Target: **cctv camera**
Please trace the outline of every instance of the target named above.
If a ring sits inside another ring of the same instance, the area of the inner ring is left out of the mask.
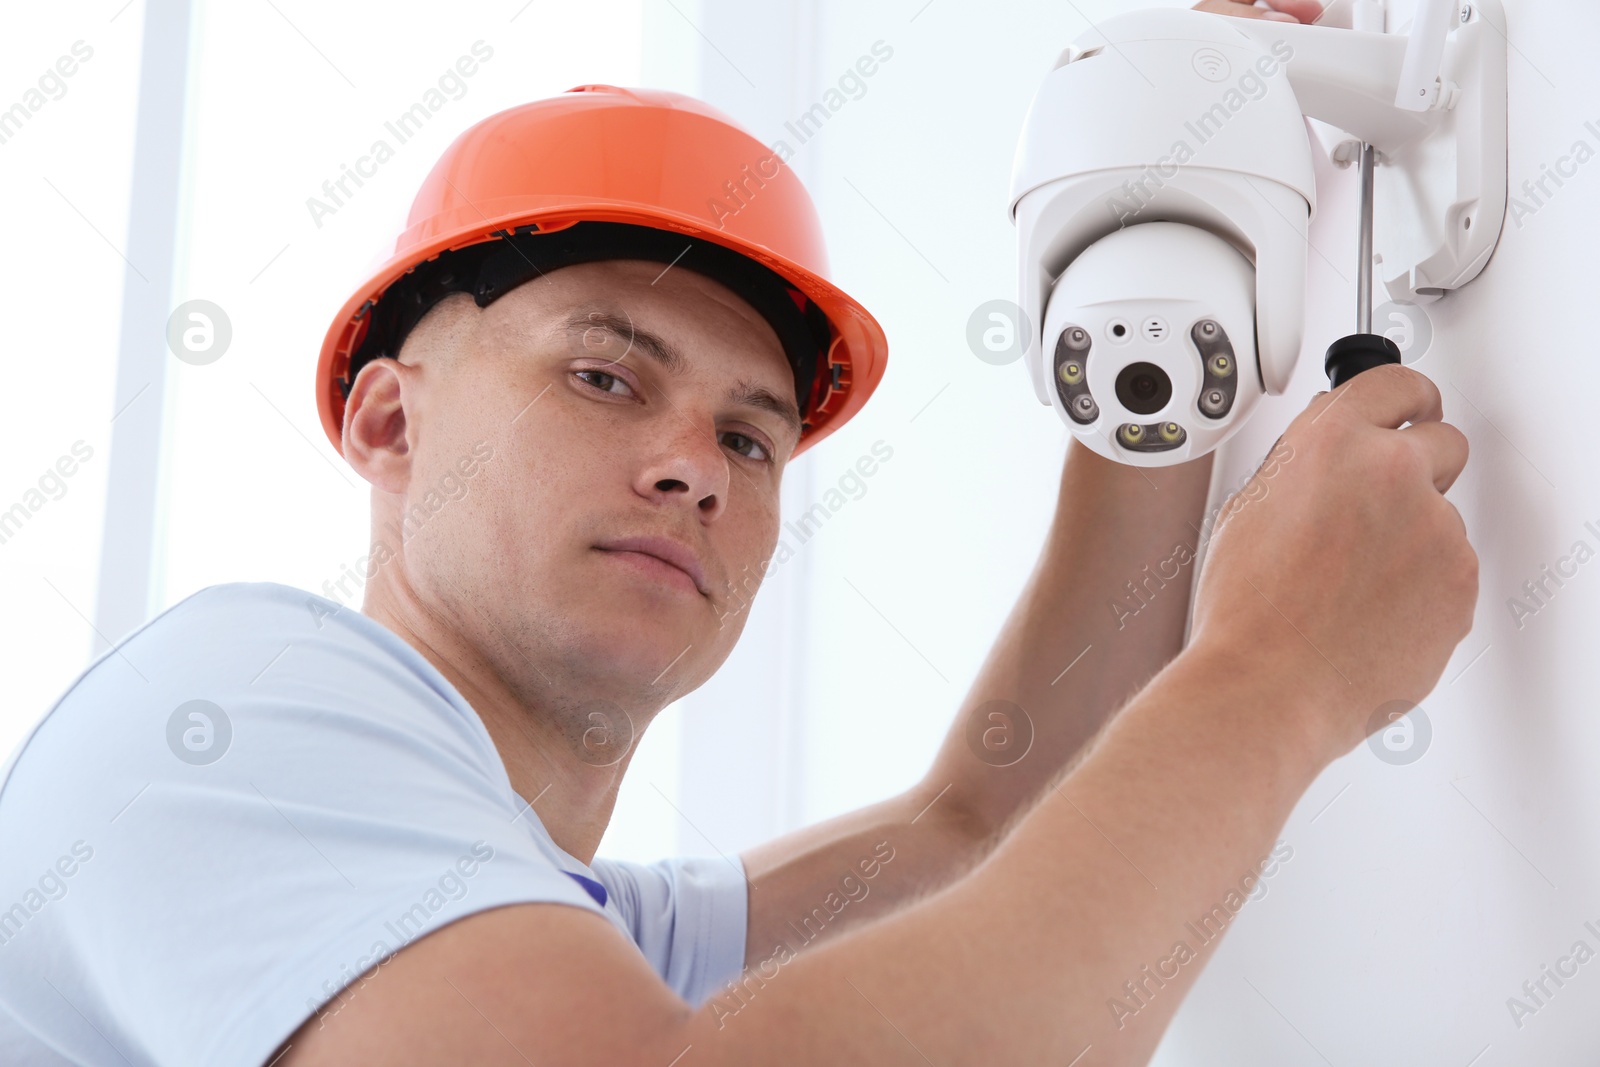
[[[1391,300],[1421,304],[1472,281],[1493,253],[1505,214],[1505,44],[1500,0],[1458,5],[1432,0],[1420,5],[1409,36],[1373,31],[1233,18],[1190,10],[1152,9],[1110,16],[1064,51],[1031,102],[1013,162],[1009,212],[1017,228],[1019,321],[1026,324],[1022,357],[1039,403],[1052,406],[1082,443],[1115,460],[1145,467],[1200,457],[1233,434],[1263,396],[1285,392],[1302,347],[1310,220],[1317,200],[1307,117],[1325,122],[1341,140],[1330,153],[1335,164],[1350,162],[1350,145],[1369,145],[1382,159],[1371,257],[1363,254],[1357,284],[1377,267]],[[1351,14],[1334,3],[1325,15]]]
[[[1257,44],[1232,31],[1228,20],[1195,11],[1134,12],[1102,23],[1103,41],[1069,50],[1041,87],[1029,110],[1012,171],[1012,213],[1018,229],[1021,321],[1041,324],[1023,358],[1040,402],[1052,405],[1082,443],[1114,460],[1140,466],[1168,465],[1204,455],[1236,431],[1264,393],[1283,393],[1301,349],[1308,224],[1316,195],[1311,150],[1301,107],[1283,72],[1294,51]]]
[[[1050,401],[1064,422],[1104,455],[1142,466],[1177,462],[1205,454],[1237,430],[1264,391],[1256,369],[1254,272],[1248,260],[1226,241],[1196,226],[1153,221],[1114,231],[1079,253],[1051,287],[1044,320],[1040,376],[1051,384]]]

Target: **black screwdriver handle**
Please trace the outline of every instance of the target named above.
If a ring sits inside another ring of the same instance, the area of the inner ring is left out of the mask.
[[[1332,388],[1336,388],[1363,371],[1385,364],[1401,364],[1402,357],[1398,346],[1387,337],[1368,333],[1358,333],[1338,339],[1328,348],[1325,360],[1325,369]]]

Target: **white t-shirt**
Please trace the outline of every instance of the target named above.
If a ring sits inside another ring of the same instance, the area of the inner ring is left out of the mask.
[[[350,983],[383,982],[383,962],[405,943],[468,914],[517,902],[555,902],[602,912],[680,996],[698,1006],[743,967],[747,907],[744,871],[738,859],[675,858],[648,865],[597,859],[588,867],[556,846],[526,801],[516,794],[482,720],[448,681],[400,637],[354,609],[282,584],[230,584],[204,589],[147,624],[87,669],[12,755],[0,783],[0,1064],[260,1065],[319,1006]]]

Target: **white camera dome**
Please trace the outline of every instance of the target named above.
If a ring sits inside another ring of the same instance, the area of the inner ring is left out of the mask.
[[[1117,462],[1143,466],[1170,465],[1206,454],[1232,435],[1247,417],[1264,391],[1257,367],[1253,269],[1248,259],[1225,240],[1198,227],[1168,221],[1129,226],[1099,239],[1077,256],[1050,288],[1038,357],[1052,406],[1083,444]]]

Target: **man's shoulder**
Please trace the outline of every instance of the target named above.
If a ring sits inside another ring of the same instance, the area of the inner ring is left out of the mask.
[[[297,587],[273,582],[237,582],[207,586],[168,608],[125,637],[86,669],[80,680],[104,668],[129,670],[141,678],[156,676],[214,680],[251,685],[266,681],[273,666],[297,650],[318,652],[311,662],[347,659],[364,651],[378,653],[380,658],[404,660],[407,667],[431,673],[432,667],[411,647],[386,627],[355,609]]]
[[[467,735],[475,743],[481,727],[465,702],[428,661],[390,630],[356,610],[292,586],[269,582],[238,582],[205,587],[152,618],[91,663],[40,718],[0,771],[0,797],[18,764],[47,750],[51,764],[73,751],[129,761],[149,746],[131,743],[152,731],[171,733],[152,758],[176,744],[180,760],[189,751],[181,746],[205,735],[207,724],[251,725],[263,743],[337,730],[350,734],[350,717],[370,720],[382,713],[396,728]]]
[[[303,682],[318,674],[355,681],[364,673],[377,669],[393,674],[422,675],[436,689],[436,672],[413,648],[379,623],[354,609],[296,587],[272,582],[239,582],[206,586],[163,611],[122,639],[85,669],[52,710],[92,703],[108,693],[117,693],[119,705],[148,698],[166,699],[181,691],[268,694],[297,678]]]
[[[206,586],[156,615],[118,643],[118,647],[155,644],[179,638],[202,639],[226,637],[234,642],[247,641],[279,631],[304,638],[355,635],[371,639],[387,630],[357,610],[295,586],[272,582],[233,582]]]

